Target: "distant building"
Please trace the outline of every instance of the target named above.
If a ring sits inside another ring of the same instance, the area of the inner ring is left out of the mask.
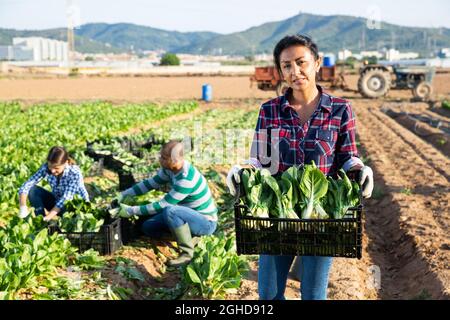
[[[26,38],[18,37],[13,39],[13,47],[22,47],[24,51],[31,50],[32,54],[31,59],[26,60],[41,61],[68,61],[68,46],[67,42],[66,42],[38,37],[28,37]],[[14,58],[9,60],[25,60],[23,59],[19,59],[15,56],[12,57]],[[19,56],[23,56],[23,54]]]
[[[348,50],[344,49],[346,50],[339,51],[338,54],[338,60],[339,60],[343,61],[348,59],[348,58],[352,57],[352,51]]]
[[[264,53],[260,54],[258,54],[254,55],[254,60],[257,61],[272,61],[273,57],[274,56]]]
[[[26,61],[33,60],[33,51],[32,49],[21,46],[16,46],[11,45],[7,46],[0,46],[0,60],[19,61]]]
[[[180,59],[180,63],[181,65],[190,66],[197,65],[200,61],[200,57],[196,55],[186,54],[177,54],[178,58]]]
[[[9,46],[0,46],[0,61],[3,60],[10,60],[9,57]]]
[[[383,57],[383,54],[377,51],[361,51],[360,54],[362,57],[377,57],[375,58],[379,59]]]
[[[405,60],[416,59],[419,57],[419,54],[414,52],[410,52],[402,53],[397,50],[393,49],[390,49],[386,51],[385,59],[389,61],[401,60]]]
[[[21,46],[11,46],[12,48],[12,57],[17,61],[25,61],[32,60],[33,56],[33,50],[30,48],[25,47]]]
[[[438,56],[438,57],[443,58],[450,58],[450,48],[443,48],[439,51]]]

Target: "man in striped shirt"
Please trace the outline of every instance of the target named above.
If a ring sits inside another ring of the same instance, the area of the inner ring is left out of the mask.
[[[161,167],[153,178],[147,179],[122,192],[119,196],[119,202],[126,196],[142,195],[154,189],[158,189],[167,184],[171,184],[171,190],[159,201],[139,206],[128,206],[121,203],[120,216],[125,217],[132,215],[153,215],[143,225],[143,230],[145,234],[155,238],[160,237],[165,230],[169,229],[175,236],[179,247],[183,253],[178,259],[169,261],[169,265],[178,266],[187,263],[192,259],[194,247],[191,235],[211,235],[217,227],[217,209],[205,178],[194,166],[183,158],[183,144],[175,140],[171,140],[161,148],[160,161]]]

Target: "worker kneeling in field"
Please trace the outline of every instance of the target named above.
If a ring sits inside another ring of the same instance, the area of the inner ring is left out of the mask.
[[[217,227],[217,208],[205,178],[194,166],[184,159],[183,155],[184,151],[183,144],[175,140],[171,140],[161,148],[160,159],[161,168],[153,178],[147,179],[122,192],[118,197],[119,203],[126,196],[142,195],[153,189],[158,189],[167,183],[171,184],[171,190],[159,201],[139,206],[128,206],[124,204],[120,204],[121,209],[119,213],[121,217],[128,217],[132,215],[154,215],[141,226],[146,235],[157,238],[168,228],[176,238],[179,247],[182,252],[178,259],[169,261],[169,265],[178,266],[189,262],[193,258],[194,244],[191,235],[211,235]]]
[[[84,200],[89,201],[89,195],[84,185],[82,173],[80,169],[70,157],[67,151],[63,147],[55,146],[50,149],[47,158],[47,162],[42,165],[37,172],[24,183],[19,190],[19,198],[20,208],[19,217],[24,218],[29,214],[27,204],[27,197],[29,199],[31,206],[35,208],[35,213],[39,215],[45,215],[44,220],[51,220],[64,211],[64,202],[72,199],[75,194],[81,196]],[[43,188],[35,185],[44,178],[46,178],[51,187],[52,193]]]

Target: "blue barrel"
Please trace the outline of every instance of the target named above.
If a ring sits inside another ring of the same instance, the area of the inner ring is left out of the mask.
[[[208,102],[212,100],[212,86],[209,84],[204,84],[202,87],[202,100],[203,100]]]
[[[327,55],[325,56],[324,57],[323,62],[323,66],[327,67],[331,67],[335,65],[335,56],[333,55]]]

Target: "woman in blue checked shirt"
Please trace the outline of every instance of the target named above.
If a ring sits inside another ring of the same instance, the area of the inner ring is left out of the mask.
[[[89,196],[84,185],[82,173],[79,168],[69,156],[67,152],[63,147],[56,146],[51,148],[47,156],[47,160],[31,178],[20,187],[19,192],[19,199],[20,207],[19,216],[23,218],[28,215],[27,198],[29,198],[31,206],[35,208],[35,214],[45,215],[45,221],[52,219],[64,210],[64,202],[72,199],[76,193],[89,202]],[[52,189],[51,193],[43,188],[35,185],[39,182],[46,178]]]
[[[373,188],[373,174],[371,168],[365,166],[358,157],[355,138],[356,134],[355,116],[348,101],[330,95],[316,84],[316,75],[320,68],[321,62],[317,45],[307,36],[294,35],[285,37],[279,41],[274,50],[274,60],[279,73],[290,87],[284,95],[268,101],[261,106],[252,147],[252,158],[242,163],[257,168],[267,167],[274,174],[282,172],[295,165],[309,164],[313,161],[326,176],[333,176],[341,167],[346,171],[360,171],[360,181],[363,197],[370,198]],[[260,299],[283,299],[288,275],[294,256],[281,256],[259,255],[258,288]],[[301,283],[301,295],[303,300],[323,300],[327,298],[328,277],[332,262],[332,257],[323,257],[301,256],[298,270],[293,270],[299,276]],[[226,182],[232,194],[236,194],[236,186],[233,180],[240,182],[239,172],[243,166],[237,165],[230,170]]]

